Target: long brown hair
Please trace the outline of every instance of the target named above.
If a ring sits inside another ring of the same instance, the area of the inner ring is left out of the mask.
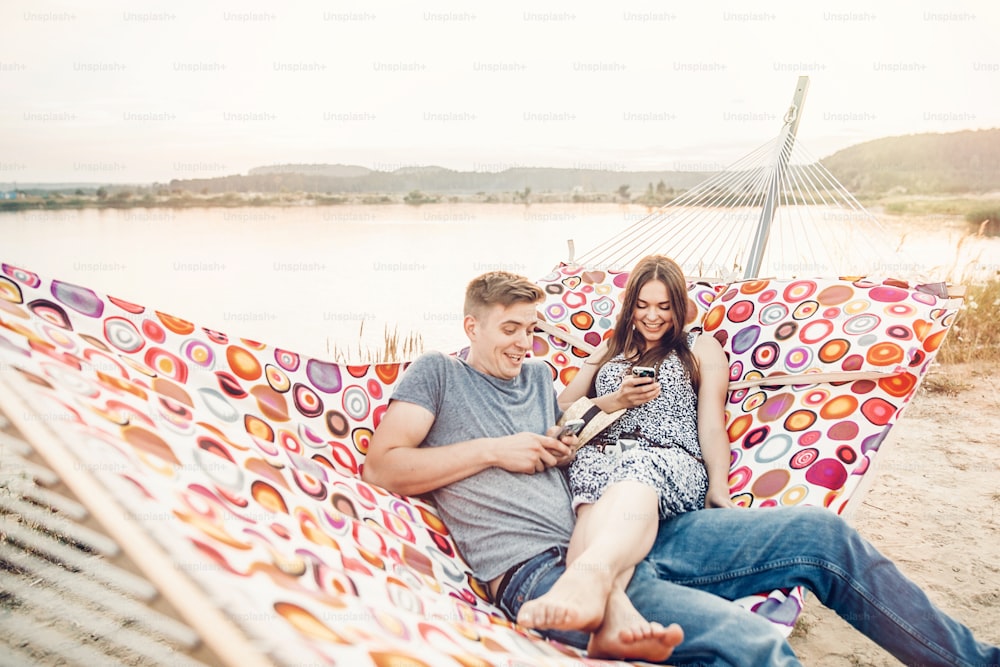
[[[687,333],[684,329],[689,311],[689,300],[687,294],[687,282],[680,266],[671,259],[661,255],[652,255],[642,258],[631,272],[622,299],[622,307],[607,352],[601,361],[602,365],[618,354],[623,354],[626,360],[635,365],[656,367],[674,351],[687,372],[693,387],[697,390],[700,378],[697,360],[687,344]],[[670,313],[673,323],[671,330],[655,344],[648,348],[645,340],[636,330],[633,323],[639,292],[646,284],[655,280],[660,281],[666,286],[671,308]]]

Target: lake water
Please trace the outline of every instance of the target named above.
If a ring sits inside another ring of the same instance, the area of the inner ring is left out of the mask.
[[[621,204],[440,204],[419,206],[393,205],[320,207],[31,211],[0,214],[0,261],[188,319],[201,326],[289,348],[312,356],[328,356],[337,349],[358,360],[359,350],[382,349],[386,332],[419,333],[425,349],[455,350],[464,345],[460,316],[465,285],[474,276],[490,269],[506,269],[539,279],[569,257],[567,239],[574,239],[577,257],[620,234],[647,214],[645,207]],[[994,274],[1000,265],[1000,246],[996,239],[964,244],[960,254],[953,250],[966,230],[959,221],[903,219],[888,231],[927,267],[966,263],[973,257]],[[891,262],[895,248],[887,249],[887,262]]]

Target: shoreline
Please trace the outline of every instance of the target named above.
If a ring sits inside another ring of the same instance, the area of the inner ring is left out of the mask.
[[[218,194],[196,194],[188,192],[173,192],[167,195],[146,193],[139,196],[126,188],[116,193],[104,196],[81,194],[65,194],[54,190],[46,195],[27,194],[15,199],[0,199],[0,213],[24,211],[100,210],[222,208],[266,208],[368,206],[409,206],[463,204],[490,205],[521,205],[525,206],[553,204],[616,204],[642,206],[651,211],[667,205],[686,191],[678,189],[669,195],[648,197],[648,193],[634,197],[625,197],[613,192],[492,192],[443,194],[416,190],[406,193],[334,193],[300,192],[289,193],[233,192]],[[887,216],[902,217],[930,215],[961,216],[990,206],[1000,209],[1000,192],[967,192],[954,194],[902,194],[884,193],[857,197],[858,204]]]

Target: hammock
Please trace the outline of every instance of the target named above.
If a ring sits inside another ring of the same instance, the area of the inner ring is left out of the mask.
[[[0,280],[0,406],[223,661],[229,664],[486,665],[500,662],[539,665],[580,664],[580,654],[511,624],[489,603],[432,506],[420,499],[397,496],[358,479],[370,437],[406,364],[341,365],[198,326],[187,320],[4,264]],[[690,295],[701,311],[694,325],[723,341],[732,369],[727,421],[732,448],[733,499],[746,506],[817,504],[841,514],[857,500],[885,437],[913,395],[954,317],[958,302],[906,284],[828,279],[691,282]],[[563,265],[538,282],[546,292],[533,354],[550,364],[555,388],[562,388],[613,322],[626,273]],[[738,602],[789,630],[801,608],[801,590],[783,590],[752,596]]]
[[[3,264],[0,291],[0,407],[219,657],[228,664],[463,665],[606,665],[510,623],[487,599],[431,504],[368,485],[358,477],[369,441],[407,364],[340,365],[212,329],[128,301]],[[805,86],[802,80],[779,137],[574,262],[572,258],[538,281],[548,297],[540,307],[533,356],[549,363],[555,389],[563,389],[613,325],[630,268],[640,256],[656,251],[676,259],[691,279],[688,290],[700,313],[690,326],[718,338],[730,360],[730,382],[726,419],[732,449],[730,483],[733,500],[746,507],[818,505],[843,515],[861,499],[883,441],[917,390],[961,304],[942,284],[918,284],[927,277],[902,275],[919,264],[886,258],[888,243],[877,222],[794,140]],[[789,633],[802,608],[803,590],[764,591],[735,602]]]

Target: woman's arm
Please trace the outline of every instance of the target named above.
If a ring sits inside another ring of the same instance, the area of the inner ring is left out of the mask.
[[[616,391],[602,396],[592,397],[594,403],[607,413],[641,405],[657,397],[660,392],[659,382],[645,378],[636,378],[629,374],[624,379]],[[605,357],[608,344],[607,338],[600,344],[595,352],[582,364],[580,369],[558,398],[559,407],[564,411],[578,399],[589,395],[595,377],[601,365],[601,360]]]
[[[730,499],[729,488],[730,456],[730,444],[725,425],[725,404],[728,393],[729,373],[728,361],[722,347],[714,337],[703,334],[698,337],[693,352],[699,363],[700,381],[698,393],[698,435],[708,476],[709,485],[706,497],[706,507],[737,507]]]

